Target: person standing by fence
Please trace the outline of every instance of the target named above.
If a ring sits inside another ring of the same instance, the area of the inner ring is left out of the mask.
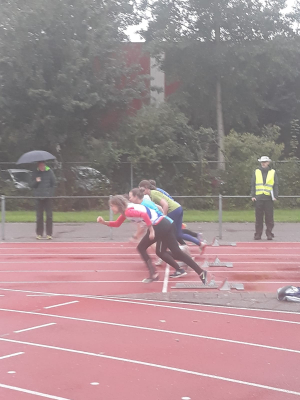
[[[252,201],[255,202],[255,218],[256,216],[254,240],[260,240],[262,235],[263,230],[264,216],[265,218],[267,240],[272,240],[274,236],[272,232],[274,225],[274,218],[273,201],[276,201],[278,196],[278,178],[275,170],[269,167],[271,160],[268,156],[263,156],[257,160],[261,163],[260,167],[256,169],[252,177],[251,186],[251,193]]]
[[[34,195],[36,198],[36,239],[40,240],[43,236],[44,230],[44,210],[46,213],[46,231],[47,239],[50,240],[52,239],[53,226],[52,209],[52,198],[54,193],[54,189],[56,180],[53,171],[43,162],[38,162],[37,168],[33,171],[32,175],[32,179],[31,186],[34,190]]]

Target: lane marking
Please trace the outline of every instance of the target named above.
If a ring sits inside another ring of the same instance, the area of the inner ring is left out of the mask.
[[[23,270],[0,270],[0,273],[12,273],[10,274],[19,273],[32,273],[36,274],[43,273],[75,273],[73,274],[80,273],[139,273],[143,274],[146,273],[139,268],[135,270],[128,270],[125,268],[121,270],[116,270],[112,269],[108,270],[27,270],[29,271]],[[265,273],[272,272],[272,274],[281,273],[287,274],[290,273],[300,272],[300,265],[293,270],[287,271],[283,269],[275,271],[271,269],[259,270],[234,270],[236,269],[230,270],[222,271],[215,269],[218,267],[214,267],[213,272],[238,273]],[[211,272],[213,270],[208,268]]]
[[[262,320],[280,322],[284,322],[289,323],[294,321],[270,319],[271,318],[258,317],[254,316],[237,314],[221,312],[191,308],[173,306],[162,304],[155,304],[156,302],[160,303],[175,304],[172,302],[168,302],[153,300],[149,300],[139,299],[139,303],[136,302],[135,299],[127,300],[120,298],[111,297],[104,295],[105,296],[88,295],[70,294],[60,293],[56,294],[50,293],[44,293],[46,294],[69,297],[83,298],[106,301],[120,302],[132,304],[146,305],[152,307],[156,307],[167,308],[190,311],[215,314],[222,315],[227,315],[245,318],[250,318]],[[193,306],[219,308],[231,309],[244,310],[250,310],[256,312],[267,312],[274,313],[291,314],[299,316],[298,312],[283,311],[260,309],[251,309],[235,307],[221,306],[209,305],[197,304],[193,304]],[[0,290],[7,291],[26,293],[43,293],[45,292],[30,291],[18,289],[12,289],[0,288]],[[178,303],[185,305],[188,303]],[[148,302],[153,301],[152,305]]]
[[[27,257],[53,257],[55,258],[63,256],[71,257],[77,257],[75,256],[90,258],[98,256],[104,256],[111,257],[122,256],[120,257],[128,256],[132,256],[139,257],[139,254],[137,252],[133,253],[117,253],[91,253],[87,255],[86,253],[56,253],[58,254],[49,253],[5,253],[7,254],[1,253],[0,256],[3,257],[18,257],[22,256]],[[206,256],[230,256],[247,257],[251,256],[260,257],[299,257],[299,254],[273,253],[272,255],[264,253],[254,253],[256,254],[251,253],[247,254],[248,253],[207,253]],[[195,253],[196,255],[200,253]]]
[[[15,353],[8,355],[0,357],[0,360],[3,359],[9,358],[15,356],[24,354],[24,352],[17,352],[19,353]]]
[[[59,397],[43,393],[29,390],[18,387],[2,384],[0,382],[0,387],[7,389],[8,389],[21,392],[30,394],[50,399],[57,400],[70,400],[70,399]]]
[[[48,323],[50,324],[46,324],[37,326],[24,329],[16,331],[14,331],[14,333],[18,333],[27,331],[37,329],[48,326],[55,325],[57,324],[55,323]]]
[[[78,303],[79,301],[77,300],[75,301],[73,301],[59,304],[50,306],[44,307],[44,309],[48,309],[62,306],[70,304]]]
[[[142,283],[142,281],[138,280],[124,281],[126,280],[117,281],[119,280],[83,280],[73,281],[69,280],[55,281],[50,280],[48,281],[1,281],[1,284],[51,284],[55,283],[56,284],[63,283],[61,284],[70,283]],[[287,284],[297,286],[300,281],[300,275],[299,278],[299,282],[293,279],[293,282],[283,281],[271,281],[267,280],[261,281],[243,281],[241,282],[247,285],[266,284],[282,284],[286,286]],[[199,283],[199,280],[185,280],[180,282],[189,283]],[[152,284],[157,284],[162,282],[160,280],[152,282]],[[214,273],[218,272],[218,271],[214,271]],[[240,282],[239,280],[234,282]]]
[[[91,356],[96,357],[123,362],[140,365],[162,369],[177,372],[219,380],[227,382],[235,383],[239,384],[273,391],[278,392],[300,396],[300,392],[298,392],[271,386],[259,384],[253,382],[245,381],[229,378],[222,376],[203,373],[195,371],[178,368],[173,367],[165,365],[152,363],[131,359],[88,352],[66,348],[59,347],[39,344],[30,342],[16,341],[15,340],[3,339],[0,338],[0,340],[9,342],[38,347],[67,352],[78,354]]]
[[[164,282],[163,283],[162,293],[167,293],[168,289],[168,283],[170,267],[169,264],[167,264],[165,270]]]
[[[273,346],[271,346],[255,343],[239,341],[235,340],[209,336],[195,334],[182,332],[178,331],[173,331],[147,327],[143,326],[133,325],[111,322],[80,318],[65,316],[49,314],[32,312],[28,312],[15,310],[10,310],[0,309],[0,311],[11,312],[33,315],[45,316],[62,319],[73,321],[87,322],[97,324],[117,327],[134,329],[148,331],[152,332],[163,333],[181,336],[197,338],[200,339],[211,340],[228,343],[242,345],[267,349],[300,354],[300,350],[291,349]],[[0,340],[7,340],[1,338]],[[300,324],[300,322],[296,324]]]
[[[108,260],[110,259],[104,260],[93,260],[85,259],[77,260],[50,260],[49,261],[45,260],[42,261],[43,264],[64,264],[85,263],[83,264],[91,263],[104,264],[102,263],[109,264],[134,264],[138,263],[140,264],[144,263],[140,259],[134,260],[130,259],[126,260]],[[0,264],[41,264],[41,261],[0,261]],[[232,261],[236,264],[262,264],[262,261]],[[268,264],[275,265],[280,264],[281,266],[283,262],[274,260],[275,261],[263,261],[263,264]],[[295,264],[299,265],[299,261],[289,261],[285,259],[284,261],[284,265]],[[228,262],[223,260],[221,261]]]
[[[1,284],[31,284],[36,283],[40,284],[61,283],[140,283],[144,285],[140,280],[125,281],[109,280],[89,280],[87,281],[83,280],[73,281],[69,280],[59,281],[52,281],[48,280],[50,281],[1,281]],[[161,281],[155,281],[151,283],[161,283]],[[194,282],[199,282],[198,280]],[[191,282],[193,281],[188,281]]]
[[[154,306],[155,303],[164,304],[176,304],[188,306],[187,305],[198,307],[206,307],[226,309],[235,310],[255,311],[262,312],[270,313],[289,314],[295,315],[299,316],[299,312],[288,311],[284,311],[268,309],[259,309],[242,307],[230,306],[216,305],[200,303],[182,302],[176,301],[158,300],[152,299],[134,298],[126,297],[126,295],[122,296],[122,295],[117,296],[117,297],[113,295],[109,296],[103,296],[103,300],[108,299],[114,300],[118,301],[127,300],[131,303],[136,304],[144,304],[139,301],[152,302]],[[184,307],[178,308],[182,310],[188,309]],[[197,310],[196,308],[192,310]]]
[[[57,296],[59,295],[50,294],[52,295],[48,294],[38,294],[28,295],[28,294],[25,296],[30,297],[50,297]]]

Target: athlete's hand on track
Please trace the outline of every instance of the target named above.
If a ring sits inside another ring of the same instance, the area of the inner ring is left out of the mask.
[[[97,221],[98,223],[105,224],[105,220],[102,218],[104,217],[98,216]]]

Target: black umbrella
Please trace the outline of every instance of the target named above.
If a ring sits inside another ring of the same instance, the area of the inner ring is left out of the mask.
[[[43,162],[47,160],[52,160],[57,158],[50,153],[45,151],[38,150],[34,150],[26,153],[22,155],[16,163],[17,164],[22,164],[38,162],[42,161]]]

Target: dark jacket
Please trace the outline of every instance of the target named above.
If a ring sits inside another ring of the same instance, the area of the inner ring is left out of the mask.
[[[46,166],[45,171],[41,171],[38,169],[34,170],[32,174],[32,178],[31,185],[30,185],[34,190],[34,197],[48,198],[53,196],[56,179],[54,174],[50,168]],[[38,177],[42,178],[40,182],[37,182],[36,179]]]
[[[258,200],[270,200],[270,196],[263,194],[256,196],[256,178],[255,171],[253,172],[251,183],[251,197],[254,197]],[[273,194],[275,198],[278,198],[278,177],[276,172],[275,171],[274,179]],[[273,168],[268,167],[266,168],[262,168],[261,166],[256,169],[260,169],[262,171],[263,181],[264,185],[266,183],[267,173]]]

